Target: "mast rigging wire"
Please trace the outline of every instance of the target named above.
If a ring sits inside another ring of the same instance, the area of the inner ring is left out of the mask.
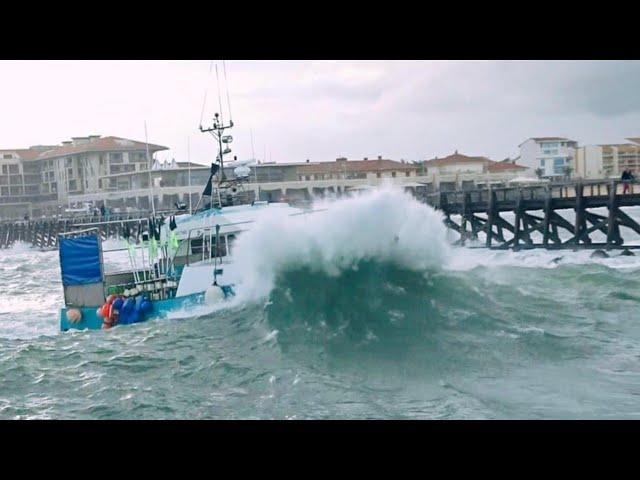
[[[231,112],[230,99],[228,85],[227,77],[226,72],[226,67],[224,59],[223,62],[223,66],[224,78],[227,92],[226,90],[228,105],[229,115],[230,121],[232,124],[232,116]]]
[[[201,113],[200,122],[200,126],[202,126],[203,117],[206,104],[208,89],[208,83],[207,81],[207,86],[205,87],[205,91],[203,103]],[[211,73],[213,65],[213,60],[210,61],[209,75],[210,77]]]

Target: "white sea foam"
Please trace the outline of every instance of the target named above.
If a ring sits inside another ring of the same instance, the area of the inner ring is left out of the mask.
[[[236,249],[236,261],[244,277],[239,293],[245,298],[255,298],[267,294],[273,286],[277,274],[288,269],[305,268],[335,276],[348,269],[355,268],[360,261],[370,259],[391,262],[405,268],[419,271],[441,266],[449,254],[450,248],[441,214],[398,189],[385,187],[356,197],[337,201],[316,203],[314,207],[315,213],[293,216],[282,215],[277,210],[267,216],[260,218],[252,228],[238,239]]]

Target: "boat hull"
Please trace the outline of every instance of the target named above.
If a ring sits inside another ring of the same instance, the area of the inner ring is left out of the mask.
[[[61,331],[67,331],[71,329],[80,330],[98,330],[102,329],[103,319],[97,315],[98,306],[94,307],[66,307],[61,309],[60,314],[60,327]],[[166,318],[169,312],[185,308],[204,303],[205,299],[205,292],[199,292],[188,295],[164,300],[158,300],[152,301],[152,311],[142,319],[139,323],[145,322],[149,320]],[[72,322],[67,319],[67,311],[71,309],[75,309],[81,311],[81,319],[77,322]]]

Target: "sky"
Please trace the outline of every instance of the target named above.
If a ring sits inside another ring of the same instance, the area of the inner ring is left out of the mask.
[[[254,158],[278,162],[329,161],[343,156],[350,159],[377,158],[416,160],[445,156],[456,151],[469,155],[481,155],[497,160],[518,155],[518,145],[531,136],[565,136],[584,144],[623,143],[628,136],[640,137],[640,61],[262,61],[204,60],[199,61],[0,61],[0,149],[59,143],[74,136],[111,135],[144,141],[146,121],[148,141],[171,148],[157,157],[209,164],[217,151],[212,137],[197,130],[201,122],[207,126],[222,104],[223,119],[234,118],[232,153],[240,159]],[[217,66],[222,100],[218,102]]]

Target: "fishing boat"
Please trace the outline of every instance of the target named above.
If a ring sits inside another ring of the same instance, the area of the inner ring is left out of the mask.
[[[72,329],[108,329],[116,325],[137,323],[154,318],[165,318],[172,311],[203,303],[206,298],[206,291],[199,292],[184,296],[176,296],[177,285],[176,278],[169,272],[160,272],[160,262],[152,263],[153,268],[132,269],[110,273],[105,273],[101,235],[97,229],[89,229],[59,235],[59,254],[65,306],[60,311],[60,327],[63,332]],[[229,294],[229,290],[220,288],[219,299]]]
[[[235,286],[241,279],[242,272],[237,271],[233,263],[234,243],[237,237],[252,226],[260,216],[274,209],[289,215],[302,214],[302,210],[281,202],[265,202],[251,197],[243,186],[248,180],[248,166],[237,162],[233,178],[226,178],[224,170],[224,157],[231,153],[232,136],[224,133],[234,126],[232,119],[226,126],[217,112],[210,128],[199,127],[201,132],[210,133],[217,141],[219,153],[211,166],[210,174],[199,201],[193,213],[158,218],[155,214],[147,221],[148,229],[137,243],[125,228],[123,234],[125,247],[106,251],[127,251],[130,266],[126,270],[106,273],[103,258],[104,249],[97,228],[61,234],[58,243],[65,306],[60,311],[60,326],[62,331],[73,329],[108,329],[116,326],[142,322],[154,318],[167,318],[171,312],[201,304],[215,304],[226,301],[235,295]]]

